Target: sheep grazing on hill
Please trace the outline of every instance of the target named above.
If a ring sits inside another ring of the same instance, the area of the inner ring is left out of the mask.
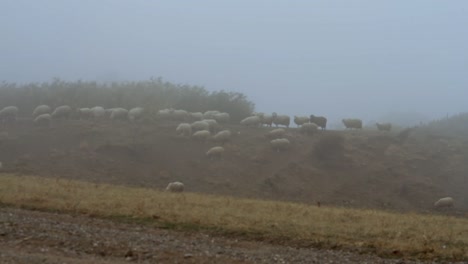
[[[284,136],[286,132],[283,128],[278,128],[270,131],[266,134],[266,137],[272,139],[276,139],[284,137]]]
[[[176,131],[177,135],[185,136],[186,137],[190,137],[192,134],[192,128],[190,124],[186,123],[182,123],[177,126]]]
[[[208,122],[202,121],[196,121],[191,124],[192,129],[194,132],[197,131],[206,130],[210,130],[210,126]]]
[[[343,119],[342,121],[346,128],[349,129],[362,129],[362,120],[358,119]]]
[[[215,119],[215,116],[220,113],[219,111],[215,110],[212,110],[204,112],[203,117],[205,119]]]
[[[290,122],[290,117],[286,115],[276,115],[278,114],[274,112],[272,115],[273,119],[273,125],[274,123],[277,128],[279,124],[287,127],[288,128],[289,128]]]
[[[260,123],[260,117],[256,116],[249,116],[251,117],[247,117],[240,121],[240,124],[246,126],[250,126],[257,127]]]
[[[271,115],[263,115],[261,118],[261,124],[262,126],[265,125],[269,127],[271,127],[273,122],[273,116]]]
[[[219,123],[224,123],[222,124],[229,123],[230,119],[230,115],[228,113],[222,112],[223,113],[219,113],[215,114],[213,119],[217,121]]]
[[[187,111],[183,110],[173,110],[171,117],[173,120],[180,121],[188,121],[190,117],[189,113]]]
[[[141,107],[135,107],[128,111],[128,119],[133,122],[136,121],[138,121],[142,119],[144,114],[144,109]]]
[[[301,133],[302,133],[306,134],[311,135],[318,131],[319,126],[314,123],[304,123],[299,129]]]
[[[379,124],[381,123],[376,123],[376,125],[379,131],[390,131],[392,127],[391,123],[387,123]]]
[[[113,108],[110,113],[110,119],[113,120],[128,120],[128,115],[129,111],[127,109],[121,108]]]
[[[46,105],[38,105],[34,110],[32,114],[33,118],[35,118],[40,115],[45,114],[50,114],[51,110],[50,106]]]
[[[51,115],[47,113],[46,114],[42,114],[38,116],[34,119],[34,125],[43,127],[47,127],[50,126],[51,120]]]
[[[275,139],[270,141],[272,148],[278,152],[289,149],[290,143],[290,142],[288,139],[284,138],[278,138],[280,139]]]
[[[190,115],[190,120],[195,121],[199,121],[203,120],[204,116],[203,118],[203,113],[199,112],[194,112],[196,113],[192,113],[188,114]]]
[[[309,117],[302,116],[304,117],[298,116],[294,116],[294,122],[298,127],[304,124],[310,122]]]
[[[166,188],[166,191],[173,192],[183,192],[184,190],[184,184],[180,182],[172,182],[168,184]]]
[[[105,117],[106,113],[106,111],[103,107],[99,106],[96,106],[90,109],[92,113],[92,116],[97,119]]]
[[[217,147],[213,147],[206,152],[206,156],[211,159],[217,158],[221,158],[221,157],[224,152],[224,148],[220,146],[215,146]]]
[[[325,130],[326,128],[327,120],[328,119],[322,116],[309,115],[311,116],[309,117],[310,123],[314,123],[319,126],[322,130]]]
[[[203,119],[205,120],[201,120],[209,124],[209,130],[213,133],[217,131],[219,127],[218,122],[216,120],[212,119]]]
[[[211,134],[210,131],[206,130],[201,130],[203,131],[198,131],[193,134],[192,137],[193,139],[201,141],[206,141],[210,138]]]
[[[72,112],[72,110],[70,106],[66,105],[63,105],[58,107],[52,112],[51,117],[55,119],[68,119],[70,116]]]
[[[164,120],[168,120],[170,119],[172,114],[174,110],[172,109],[162,109],[157,112],[157,117]]]
[[[93,113],[91,109],[89,108],[80,108],[76,110],[77,116],[78,114],[78,118],[83,119],[88,119],[92,117],[93,115]]]
[[[224,130],[217,133],[217,134],[212,137],[213,141],[221,143],[225,143],[230,140],[231,136],[231,132],[228,130]]]
[[[453,207],[454,205],[454,199],[451,197],[445,197],[440,199],[434,203],[434,207],[438,208],[442,208]]]
[[[3,122],[14,122],[16,121],[19,110],[18,107],[14,106],[7,106],[0,111],[0,121]]]

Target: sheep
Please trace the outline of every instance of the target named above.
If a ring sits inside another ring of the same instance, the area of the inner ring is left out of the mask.
[[[266,137],[271,139],[275,139],[284,137],[284,136],[286,132],[283,128],[278,128],[270,131],[266,134]]]
[[[183,110],[173,110],[171,116],[172,119],[178,121],[187,121],[189,118],[189,113],[187,111]]]
[[[199,112],[193,112],[195,113],[190,113],[190,119],[194,121],[201,121],[204,117],[203,118],[203,113]]]
[[[228,141],[230,141],[229,140],[231,136],[231,132],[228,130],[224,130],[219,132],[211,138],[214,140],[212,141],[224,143]]]
[[[192,128],[190,124],[186,123],[180,123],[176,129],[176,131],[177,135],[181,135],[183,136],[190,137],[192,133]]]
[[[287,127],[288,128],[289,128],[290,122],[290,117],[286,115],[276,115],[278,114],[274,112],[272,115],[273,119],[273,125],[274,123],[277,128],[279,124]]]
[[[204,141],[208,140],[211,135],[210,131],[206,130],[200,130],[202,131],[198,131],[193,134],[192,133],[192,138],[196,139],[197,140]]]
[[[311,122],[309,123],[314,123],[319,126],[322,130],[325,130],[326,128],[327,120],[328,119],[322,116],[320,116],[310,115],[309,121]]]
[[[92,116],[97,119],[102,118],[106,115],[106,111],[103,107],[99,106],[96,106],[90,109],[92,113]]]
[[[203,114],[203,118],[206,119],[215,119],[215,116],[221,112],[214,110],[209,110],[211,111],[207,111]]]
[[[66,105],[63,105],[58,107],[52,112],[51,117],[57,119],[63,118],[68,119],[70,116],[72,112],[72,110],[70,106]]]
[[[379,131],[390,131],[392,127],[391,123],[387,123],[379,124],[381,123],[376,123],[376,125]]]
[[[137,107],[130,109],[128,112],[128,119],[133,122],[133,121],[137,121],[142,119],[143,118],[144,110],[142,107]]]
[[[453,207],[454,205],[454,199],[451,197],[445,197],[440,199],[434,203],[434,207],[439,208],[449,207]]]
[[[111,111],[110,115],[110,119],[113,120],[127,120],[128,118],[128,110],[123,108],[113,108]]]
[[[278,152],[283,150],[287,150],[288,149],[290,145],[290,141],[288,139],[284,138],[278,138],[280,139],[275,139],[270,141],[272,148]]]
[[[261,125],[266,125],[270,127],[272,126],[273,120],[273,116],[271,115],[263,115],[261,118]]]
[[[191,127],[193,131],[208,130],[210,129],[210,126],[208,122],[202,121],[196,121],[191,124]]]
[[[18,107],[14,106],[7,106],[0,111],[0,121],[5,122],[12,122],[16,121],[17,116],[19,111]]]
[[[219,123],[228,123],[230,120],[230,115],[228,113],[222,112],[223,113],[219,113],[215,114],[213,119],[217,121]]]
[[[319,127],[314,123],[304,123],[300,128],[300,132],[305,134],[309,134],[309,135],[313,134],[317,131]]]
[[[37,126],[48,127],[50,125],[51,119],[51,115],[47,113],[46,114],[42,114],[38,116],[34,119],[34,124]]]
[[[51,110],[50,106],[46,105],[38,105],[34,110],[32,114],[33,118],[35,118],[40,115],[44,114],[48,114],[52,111]]]
[[[213,133],[217,131],[218,129],[218,122],[216,120],[212,119],[203,119],[205,120],[201,120],[209,124],[209,130]]]
[[[174,110],[172,109],[162,109],[157,112],[157,117],[161,119],[167,120],[170,119],[172,114]]]
[[[362,129],[362,120],[358,119],[343,119],[342,121],[346,128],[353,129]]]
[[[259,125],[261,120],[260,121],[260,117],[256,116],[251,116],[246,118],[245,118],[242,120],[240,122],[241,125],[249,126],[253,126],[255,127]]]
[[[168,184],[166,188],[166,191],[173,192],[183,192],[184,190],[184,184],[180,182],[172,182]]]
[[[224,152],[224,148],[220,146],[216,146],[214,147],[213,147],[206,152],[206,156],[211,159],[217,158],[221,158],[221,157]]]
[[[298,127],[304,124],[310,122],[309,117],[303,116],[294,116],[294,122]]]
[[[87,119],[93,116],[93,113],[91,109],[89,108],[80,108],[76,110],[77,113],[79,118],[82,119]]]

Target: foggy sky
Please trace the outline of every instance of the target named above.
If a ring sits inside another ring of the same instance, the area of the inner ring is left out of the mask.
[[[203,86],[209,90],[241,91],[255,102],[257,111],[302,115],[314,113],[336,120],[346,117],[356,117],[368,120],[378,119],[390,112],[417,112],[435,118],[468,110],[468,0],[442,1],[438,0],[388,1],[363,0],[349,1],[266,1],[242,0],[230,1],[208,0],[204,1],[88,0],[0,0],[0,81],[19,82],[49,81],[54,77],[72,81],[79,79],[104,81],[119,80],[146,80],[154,76],[175,83]]]

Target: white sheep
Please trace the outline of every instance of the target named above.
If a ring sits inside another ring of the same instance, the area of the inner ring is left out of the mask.
[[[46,105],[41,105],[37,106],[34,110],[32,115],[33,117],[34,118],[42,114],[48,114],[52,111],[51,110],[50,106]]]
[[[217,146],[213,147],[206,152],[206,156],[210,158],[211,159],[217,158],[221,158],[221,157],[224,152],[224,148],[220,146]]]
[[[298,127],[304,124],[309,122],[310,121],[309,117],[305,116],[294,116],[294,122]]]
[[[183,110],[173,110],[172,115],[171,113],[171,117],[173,120],[182,121],[188,121],[189,119],[189,113],[187,111]]]
[[[287,150],[288,149],[290,145],[290,141],[286,138],[278,138],[280,139],[275,139],[270,141],[272,148],[278,152],[283,150]]]
[[[173,192],[183,192],[184,190],[184,184],[180,182],[172,182],[168,184],[166,188],[166,191]]]
[[[358,119],[343,119],[342,121],[346,128],[353,129],[362,129],[362,120]]]
[[[326,117],[320,116],[310,115],[310,123],[314,123],[318,125],[322,130],[324,130],[326,129],[327,119]]]
[[[220,113],[219,111],[215,110],[209,110],[211,111],[207,111],[203,114],[203,118],[206,119],[215,119],[215,116]]]
[[[128,119],[133,122],[133,121],[137,121],[143,118],[144,113],[144,109],[141,107],[137,107],[130,109],[128,112]]]
[[[177,126],[176,131],[177,135],[181,135],[183,136],[190,137],[192,133],[192,128],[190,124],[186,123],[182,123]]]
[[[69,118],[72,112],[72,110],[70,106],[66,105],[63,105],[56,108],[55,109],[52,113],[51,116],[53,118],[59,119],[60,118],[65,118],[65,119]]]
[[[213,119],[220,123],[228,123],[230,120],[230,115],[228,113],[222,112],[223,113],[219,113],[215,114]]]
[[[210,129],[210,126],[208,122],[202,121],[196,121],[191,124],[191,126],[193,131],[208,130]]]
[[[34,119],[34,123],[36,126],[40,126],[47,127],[50,125],[51,119],[51,115],[47,113],[46,114],[42,114],[38,116]]]
[[[453,207],[454,205],[454,199],[451,197],[445,197],[440,199],[434,203],[434,207],[439,208],[449,207]]]
[[[249,126],[253,126],[255,127],[259,125],[261,120],[259,116],[249,116],[251,117],[247,117],[240,121],[241,126],[242,125]]]
[[[217,131],[218,129],[218,122],[216,120],[212,119],[203,119],[205,120],[201,120],[209,124],[209,130],[213,133]]]
[[[7,106],[0,111],[0,121],[5,122],[12,122],[16,121],[17,116],[19,111],[18,107],[14,106]]]
[[[93,116],[93,113],[91,109],[89,108],[80,108],[76,110],[77,114],[78,114],[79,118],[83,119],[87,119]]]
[[[175,111],[172,109],[162,109],[157,112],[157,117],[161,119],[166,120],[170,119],[172,114]]]
[[[128,110],[123,108],[113,108],[110,113],[110,119],[113,120],[127,120],[128,118]]]
[[[224,130],[217,133],[217,134],[212,137],[213,141],[217,142],[224,143],[230,140],[231,136],[231,132],[228,130]]]
[[[284,137],[284,136],[286,132],[283,128],[278,128],[270,131],[266,134],[266,137],[271,139],[275,139]]]
[[[203,113],[199,112],[193,112],[195,113],[190,113],[190,119],[194,121],[200,121],[204,118]]]
[[[273,116],[271,115],[263,115],[261,118],[261,125],[266,125],[270,127],[272,126],[273,120]]]
[[[106,113],[106,111],[103,107],[99,106],[96,106],[90,109],[92,113],[92,116],[97,119],[105,117]]]
[[[278,114],[274,112],[272,115],[273,119],[273,124],[275,124],[276,128],[278,125],[282,125],[287,127],[288,128],[289,128],[290,122],[290,117],[286,115],[276,115]]]
[[[299,129],[301,133],[308,134],[310,135],[315,133],[318,129],[320,127],[314,123],[304,123]]]
[[[192,138],[197,140],[204,141],[208,140],[211,135],[210,131],[206,130],[201,130],[203,131],[198,131],[192,134]]]

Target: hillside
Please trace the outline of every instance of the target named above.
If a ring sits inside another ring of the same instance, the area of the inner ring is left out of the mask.
[[[230,195],[253,198],[294,201],[315,204],[364,208],[375,208],[406,211],[433,211],[432,203],[439,198],[450,195],[457,201],[454,213],[468,210],[468,196],[466,192],[468,160],[468,143],[459,139],[428,136],[409,136],[405,141],[395,135],[374,131],[322,131],[312,136],[300,135],[295,128],[289,129],[287,136],[293,145],[288,151],[278,152],[273,151],[264,135],[271,128],[248,128],[233,124],[224,126],[234,132],[234,138],[225,145],[226,152],[221,160],[209,160],[204,153],[215,143],[211,142],[204,143],[176,136],[174,131],[178,123],[162,122],[152,122],[145,124],[131,124],[124,122],[98,122],[78,120],[57,121],[49,128],[34,127],[31,120],[23,119],[12,125],[2,127],[0,134],[0,160],[3,164],[3,171],[21,174],[33,174],[41,176],[148,187],[163,188],[170,182],[176,180],[184,182],[188,191],[193,192]]]

